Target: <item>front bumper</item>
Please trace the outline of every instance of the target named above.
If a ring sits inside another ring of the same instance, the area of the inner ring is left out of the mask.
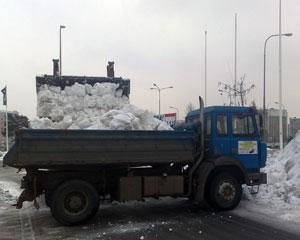
[[[247,185],[250,186],[258,185],[262,184],[266,184],[267,182],[267,174],[265,173],[255,172],[257,173],[250,173],[248,174],[248,178]]]

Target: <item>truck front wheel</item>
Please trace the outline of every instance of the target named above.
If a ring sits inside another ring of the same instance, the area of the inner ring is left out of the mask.
[[[83,223],[93,217],[97,212],[99,205],[99,197],[97,192],[93,186],[87,182],[80,180],[70,180],[60,185],[53,193],[51,200],[51,212],[53,216],[56,220],[64,225],[73,225]]]
[[[209,188],[208,191],[210,203],[215,209],[220,210],[230,210],[235,208],[239,203],[241,199],[242,195],[242,188],[240,183],[238,180],[238,178],[228,172],[223,172],[225,173],[220,173],[215,175],[211,180],[209,184]]]

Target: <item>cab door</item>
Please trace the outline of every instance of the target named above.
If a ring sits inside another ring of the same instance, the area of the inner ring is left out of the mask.
[[[215,123],[214,142],[213,144],[214,148],[214,156],[230,156],[231,154],[231,139],[230,139],[228,130],[229,128],[228,123],[228,113],[219,113],[219,112],[214,114]]]
[[[254,170],[260,168],[259,151],[260,151],[259,146],[260,146],[259,141],[259,136],[257,128],[253,114],[249,113],[231,113],[231,153],[232,157],[241,161],[245,168]]]

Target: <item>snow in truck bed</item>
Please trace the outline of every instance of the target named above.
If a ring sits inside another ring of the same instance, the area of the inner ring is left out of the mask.
[[[172,130],[172,128],[165,123],[153,117],[153,114],[146,110],[140,109],[130,104],[128,97],[122,95],[122,90],[118,88],[119,84],[109,83],[97,83],[93,86],[86,84],[84,85],[76,83],[72,86],[68,86],[63,90],[59,87],[45,85],[41,86],[37,96],[37,114],[39,118],[30,122],[31,127],[37,129],[102,129],[125,130]]]

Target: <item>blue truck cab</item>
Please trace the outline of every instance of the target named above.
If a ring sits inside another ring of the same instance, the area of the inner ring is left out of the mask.
[[[266,144],[263,140],[262,133],[262,118],[254,107],[219,106],[210,106],[204,108],[203,114],[204,148],[204,159],[208,160],[211,159],[226,159],[226,160],[230,159],[230,162],[235,161],[248,177],[245,183],[249,185],[258,185],[262,183],[266,183],[266,174],[260,172],[261,168],[265,167],[267,152],[267,148]],[[194,126],[200,120],[200,110],[195,110],[188,113],[185,120],[187,126]]]

